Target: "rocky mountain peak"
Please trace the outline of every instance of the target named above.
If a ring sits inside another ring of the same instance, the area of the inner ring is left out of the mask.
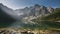
[[[51,7],[47,7],[47,9],[51,14],[54,10],[55,9]]]
[[[0,6],[4,4],[0,3]]]
[[[29,7],[22,8],[24,9],[17,10],[18,12],[22,12],[25,16],[28,15],[29,16],[33,15],[34,16],[39,16],[37,15],[45,14],[52,13],[53,9],[54,8],[50,8],[37,4],[34,5]],[[26,14],[27,15],[25,15],[25,14]]]
[[[3,5],[2,2],[1,4],[0,2],[0,9]]]
[[[38,4],[33,5],[36,7],[40,7],[40,5]]]

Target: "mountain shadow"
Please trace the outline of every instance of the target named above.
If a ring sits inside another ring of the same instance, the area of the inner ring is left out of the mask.
[[[15,19],[14,19],[10,16],[7,14],[0,8],[0,29],[2,27],[6,27],[10,25],[10,23],[11,25],[13,21],[14,23]]]

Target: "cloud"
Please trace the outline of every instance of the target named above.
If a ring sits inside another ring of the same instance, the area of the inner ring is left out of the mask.
[[[17,0],[0,0],[0,4],[1,3],[10,8],[15,10],[16,9],[20,9],[25,7],[23,6],[19,6],[22,4],[19,5]]]

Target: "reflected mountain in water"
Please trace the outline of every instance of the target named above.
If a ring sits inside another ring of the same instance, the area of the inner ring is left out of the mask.
[[[27,7],[22,9],[16,9],[16,10],[13,10],[3,5],[3,4],[0,3],[0,27],[6,27],[7,26],[7,27],[12,27],[12,28],[21,28],[22,27],[22,28],[28,28],[28,29],[31,29],[32,28],[32,29],[36,29],[37,28],[37,29],[46,29],[50,27],[52,27],[52,28],[60,28],[60,25],[59,25],[60,23],[57,22],[53,22],[53,21],[43,21],[41,22],[39,21],[40,19],[37,19],[38,21],[36,22],[36,20],[35,20],[36,23],[34,24],[33,23],[29,23],[29,22],[27,24],[24,22],[24,20],[23,20],[25,17],[28,17],[28,20],[29,20],[30,16],[34,16],[32,18],[39,16],[40,18],[41,16],[43,17],[44,15],[47,15],[47,16],[53,13],[55,11],[53,8],[50,7],[40,6],[40,5],[36,4],[37,5],[31,6],[31,7]],[[47,14],[49,14],[47,15]],[[40,16],[40,15],[42,15]],[[54,15],[54,14],[53,14]],[[34,21],[34,20],[33,21]]]

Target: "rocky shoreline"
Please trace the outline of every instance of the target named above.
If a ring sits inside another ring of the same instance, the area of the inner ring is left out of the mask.
[[[13,29],[8,29],[10,28],[6,29],[7,28],[3,29],[0,29],[0,34],[60,34],[60,30],[35,30],[33,31],[29,30],[25,30]]]

